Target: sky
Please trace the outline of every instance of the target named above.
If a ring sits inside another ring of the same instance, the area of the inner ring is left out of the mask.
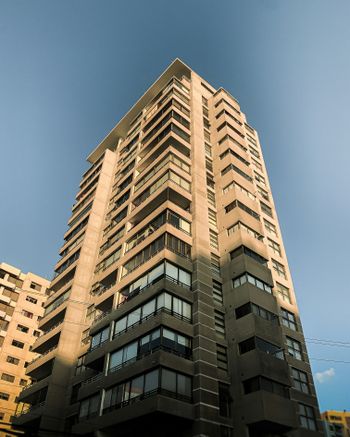
[[[215,87],[222,86],[237,98],[251,125],[257,129],[261,141],[297,295],[321,409],[350,409],[350,384],[349,259],[350,234],[349,171],[350,2],[346,0],[190,0],[93,0],[0,0],[0,260],[18,267],[51,278],[82,172],[87,169],[86,157],[169,64],[177,56]]]

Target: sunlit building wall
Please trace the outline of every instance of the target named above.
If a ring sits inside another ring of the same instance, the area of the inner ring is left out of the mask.
[[[37,429],[53,429],[85,436],[97,431],[107,436],[163,435],[176,436],[317,436],[321,430],[317,400],[292,282],[258,135],[248,122],[236,99],[222,88],[215,89],[180,60],[175,60],[87,158],[91,165],[82,178],[51,286],[51,292],[40,327],[43,332],[32,349],[42,356],[28,366],[27,374],[38,382],[20,395],[21,401],[37,407],[19,414],[15,422]]]

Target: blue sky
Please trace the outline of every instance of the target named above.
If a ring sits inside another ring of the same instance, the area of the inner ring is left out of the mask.
[[[346,0],[232,0],[215,2],[208,0],[147,0],[108,1],[74,0],[49,1],[0,0],[0,134],[1,170],[0,259],[20,268],[51,277],[81,175],[87,167],[85,158],[119,119],[175,57],[179,57],[216,87],[222,86],[236,96],[250,123],[259,131],[299,303],[306,337],[348,343],[341,345],[322,345],[308,342],[313,371],[319,373],[316,383],[321,409],[350,409],[350,369],[349,274],[350,212],[348,187],[350,183],[349,161],[350,155],[349,127],[350,29],[349,22],[350,2]],[[349,362],[342,363],[318,359]]]

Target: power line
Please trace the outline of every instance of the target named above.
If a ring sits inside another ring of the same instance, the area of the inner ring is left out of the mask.
[[[350,342],[347,342],[335,340],[321,339],[315,338],[311,338],[305,337],[306,340],[311,341],[320,341],[330,343],[335,343],[339,344],[348,345],[350,346]]]
[[[323,361],[330,362],[346,364],[350,364],[350,361],[336,360],[323,358],[319,358],[309,357],[311,361],[312,360]]]

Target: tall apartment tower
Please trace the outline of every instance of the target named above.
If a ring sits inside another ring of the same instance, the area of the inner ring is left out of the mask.
[[[40,334],[38,327],[38,321],[44,312],[43,305],[47,297],[46,292],[50,284],[48,280],[32,273],[23,273],[17,268],[5,263],[0,263],[0,436],[7,435],[5,430],[2,434],[1,430],[11,428],[10,423],[18,407],[16,399],[24,386],[29,386],[30,380],[25,374],[27,364],[37,356],[31,350],[31,346]]]
[[[26,373],[37,382],[20,395],[21,402],[38,406],[17,417],[16,422],[28,428],[55,430],[76,435],[132,437],[136,436],[217,437],[318,436],[321,428],[315,391],[288,265],[257,133],[248,123],[237,102],[224,88],[215,89],[179,60],[175,60],[88,157],[91,166],[83,176],[60,254],[41,326],[43,332],[32,349],[43,355],[28,366]]]

